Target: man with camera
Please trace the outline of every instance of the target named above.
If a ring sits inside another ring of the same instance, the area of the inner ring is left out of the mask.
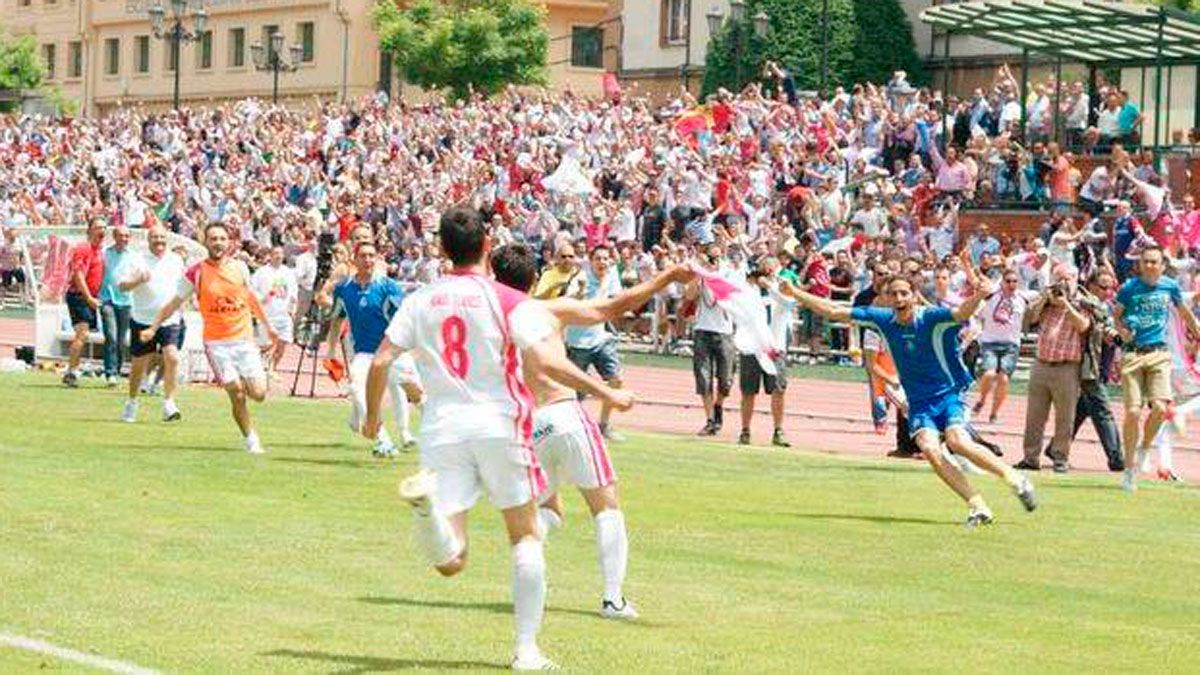
[[[1068,459],[1080,386],[1080,366],[1084,349],[1084,337],[1091,326],[1091,318],[1081,308],[1076,286],[1077,272],[1071,265],[1059,264],[1053,271],[1053,284],[1036,298],[1030,306],[1028,316],[1030,324],[1041,324],[1038,333],[1037,358],[1030,375],[1024,435],[1024,459],[1015,466],[1020,469],[1035,470],[1040,468],[1039,453],[1051,405],[1055,414],[1055,426],[1049,454],[1056,473],[1066,473],[1069,469]]]

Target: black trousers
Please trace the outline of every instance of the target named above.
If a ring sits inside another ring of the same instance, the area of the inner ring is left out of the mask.
[[[1102,446],[1110,470],[1116,471],[1124,469],[1124,457],[1120,440],[1119,428],[1109,406],[1106,388],[1103,383],[1096,380],[1086,380],[1081,382],[1080,396],[1077,402],[1072,441],[1085,421],[1090,418]],[[1050,456],[1050,450],[1048,445],[1045,453]]]

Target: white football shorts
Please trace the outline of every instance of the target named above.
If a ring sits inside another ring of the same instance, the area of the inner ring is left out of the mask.
[[[228,340],[220,341],[206,342],[204,346],[214,377],[222,387],[240,380],[256,380],[265,381],[266,373],[262,361],[259,347],[252,340]]]
[[[434,504],[440,513],[451,515],[466,511],[473,507],[482,491],[486,491],[492,504],[502,510],[519,506],[537,498],[545,491],[546,479],[533,450],[509,438],[493,438],[453,444],[431,445],[421,442],[421,465],[437,474],[437,486]]]
[[[564,485],[573,485],[587,490],[614,484],[616,478],[604,439],[598,426],[576,400],[568,399],[538,408],[534,414],[534,449],[546,475],[548,484],[548,494],[557,490]]]

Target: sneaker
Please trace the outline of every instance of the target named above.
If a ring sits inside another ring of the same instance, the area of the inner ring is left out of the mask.
[[[697,434],[698,436],[707,437],[715,436],[717,432],[717,429],[714,424],[710,419],[706,424]]]
[[[1013,468],[1021,470],[1032,471],[1040,471],[1040,464],[1027,459],[1024,459],[1013,465]]]
[[[738,444],[741,445],[751,445],[751,437],[750,430],[744,429],[739,433]]]
[[[254,455],[262,455],[266,452],[255,432],[251,432],[245,439],[245,449],[247,453]]]
[[[965,522],[965,526],[970,529],[974,529],[981,526],[990,525],[994,523],[994,517],[991,511],[986,507],[972,507]]]
[[[993,425],[997,422],[998,416],[996,413],[993,413],[989,415],[988,419],[988,423]]]
[[[411,452],[417,448],[417,439],[410,434],[403,434],[402,443],[400,447],[401,452]]]
[[[132,423],[136,422],[137,414],[139,405],[136,400],[126,400],[121,418],[122,421],[128,423]]]
[[[1138,468],[1138,472],[1142,474],[1150,474],[1152,471],[1152,462],[1149,450],[1148,448],[1139,448],[1136,452],[1136,464]]]
[[[630,620],[637,619],[639,615],[632,604],[622,597],[619,606],[614,602],[607,600],[602,601],[601,616],[604,618],[618,620]]]
[[[786,448],[790,448],[791,444],[785,438],[781,429],[775,429],[772,439],[772,445],[776,447]]]
[[[1127,469],[1122,473],[1122,478],[1120,482],[1120,486],[1123,491],[1130,493],[1137,491],[1135,472],[1131,469]]]
[[[1015,488],[1016,495],[1027,512],[1031,512],[1037,509],[1038,502],[1033,484],[1028,477],[1023,477],[1019,484]]]
[[[1169,482],[1183,483],[1184,482],[1181,476],[1175,473],[1173,469],[1158,468],[1157,473],[1157,478],[1162,481]]]
[[[1053,461],[1053,472],[1057,474],[1065,474],[1069,473],[1069,464],[1065,460],[1055,459]]]
[[[614,430],[609,426],[600,426],[602,438],[611,443],[621,443],[626,440],[625,436]]]
[[[422,509],[428,509],[430,499],[436,488],[436,474],[428,469],[422,469],[399,482],[398,493],[401,498],[415,508]]]
[[[163,404],[163,422],[170,422],[179,421],[181,418],[181,413],[175,403],[172,399],[166,399]]]
[[[397,456],[397,449],[394,443],[384,438],[380,438],[375,441],[374,446],[372,451],[372,455],[377,458],[390,458]]]
[[[118,382],[117,376],[113,375],[105,375],[104,380],[107,388],[113,388],[117,386]]]
[[[78,376],[72,371],[67,371],[62,378],[62,383],[69,388],[76,388],[79,386],[78,381]]]
[[[522,671],[545,670],[561,670],[558,665],[544,656],[540,652],[536,652],[518,655],[513,659],[511,666],[513,670]]]

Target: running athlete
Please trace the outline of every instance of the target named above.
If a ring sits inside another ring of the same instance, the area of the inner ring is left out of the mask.
[[[146,253],[133,254],[118,278],[120,289],[131,295],[131,337],[130,352],[132,359],[131,372],[128,384],[128,398],[123,409],[122,420],[131,423],[136,421],[138,406],[137,396],[156,354],[161,354],[164,391],[163,421],[177,421],[182,417],[174,399],[177,383],[177,370],[179,362],[179,336],[183,328],[182,316],[177,312],[167,317],[149,340],[142,340],[143,332],[154,320],[159,309],[174,297],[184,274],[185,264],[181,257],[167,249],[167,231],[160,225],[155,225],[147,233],[149,249]]]
[[[909,407],[909,425],[916,443],[938,476],[969,504],[966,526],[973,527],[992,523],[995,519],[982,496],[969,482],[960,469],[947,459],[940,450],[943,435],[950,450],[981,468],[1002,478],[1015,492],[1026,510],[1033,511],[1037,505],[1033,486],[1027,477],[1006,465],[989,451],[973,441],[967,427],[967,416],[962,394],[972,380],[961,360],[958,331],[995,290],[992,281],[980,279],[975,294],[953,310],[941,307],[918,307],[912,282],[905,276],[890,278],[886,288],[892,307],[844,307],[786,285],[785,292],[793,294],[802,304],[834,321],[851,321],[877,331],[886,341],[894,360]]]
[[[352,410],[349,425],[356,434],[360,433],[361,422],[366,414],[366,385],[371,362],[389,322],[401,304],[404,294],[398,283],[391,278],[375,274],[377,253],[374,242],[366,241],[358,244],[354,254],[354,275],[332,280],[319,291],[314,300],[322,307],[334,306],[347,316],[353,341],[354,355],[349,366]],[[410,449],[416,443],[409,429],[409,400],[419,401],[423,394],[410,355],[404,354],[398,358],[389,372],[388,387],[404,449]],[[381,427],[372,453],[379,457],[395,456],[397,450],[386,429]]]
[[[523,371],[538,404],[534,417],[534,449],[547,475],[548,485],[540,500],[538,515],[543,537],[562,525],[563,509],[559,488],[565,485],[577,486],[595,521],[597,546],[604,585],[600,614],[606,618],[633,619],[638,616],[632,604],[626,601],[622,591],[628,556],[628,542],[624,516],[619,505],[616,478],[604,439],[599,427],[580,404],[574,391],[527,365]],[[539,302],[551,313],[555,324],[553,335],[546,339],[547,346],[565,357],[566,349],[562,334],[566,325],[589,325],[611,320],[640,307],[673,282],[686,283],[695,275],[688,267],[680,266],[660,273],[653,278],[611,298],[588,301],[561,298]],[[532,250],[521,243],[498,248],[491,256],[491,265],[497,282],[527,293],[537,282],[536,260]]]
[[[152,341],[161,326],[194,294],[203,320],[203,336],[206,352],[215,377],[228,394],[234,419],[243,435],[246,452],[262,455],[265,451],[254,428],[247,403],[247,398],[261,403],[267,395],[267,379],[260,352],[254,340],[252,318],[257,318],[265,328],[272,345],[278,343],[278,337],[249,285],[249,275],[245,265],[229,258],[230,240],[228,231],[222,223],[210,223],[205,229],[205,243],[209,257],[187,269],[174,298],[163,305],[150,325],[142,330],[139,337],[144,342]]]
[[[393,318],[376,353],[368,379],[365,436],[374,439],[380,426],[380,405],[391,365],[398,354],[411,349],[428,395],[419,442],[422,470],[400,483],[400,496],[413,506],[415,535],[425,556],[440,573],[448,577],[463,570],[467,561],[467,514],[483,489],[502,513],[512,547],[514,608],[516,631],[515,670],[555,668],[539,650],[536,639],[545,607],[545,556],[538,529],[537,500],[547,482],[532,448],[533,397],[522,375],[523,362],[567,386],[588,393],[622,411],[632,407],[633,396],[590,379],[553,347],[554,321],[547,311],[521,293],[488,279],[486,259],[492,244],[477,211],[455,207],[442,214],[439,232],[442,248],[454,267],[450,273],[409,296]]]

